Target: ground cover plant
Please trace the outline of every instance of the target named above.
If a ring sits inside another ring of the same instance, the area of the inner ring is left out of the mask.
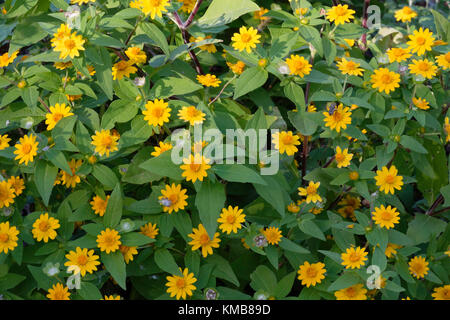
[[[201,299],[450,300],[450,209],[449,158],[450,125],[448,85],[450,27],[447,1],[396,1],[106,0],[6,0],[1,4],[0,25],[0,297],[4,299],[49,299],[53,300],[100,299]],[[196,135],[197,129],[215,136]]]

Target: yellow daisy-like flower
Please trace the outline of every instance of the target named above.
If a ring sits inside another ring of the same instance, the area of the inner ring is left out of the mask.
[[[51,241],[56,238],[57,234],[56,229],[60,228],[59,220],[52,217],[49,217],[48,213],[44,213],[46,214],[41,214],[39,218],[33,223],[33,227],[32,231],[33,237],[39,242],[43,240],[46,244],[50,238]]]
[[[232,207],[231,205],[227,208],[223,208],[220,216],[217,221],[220,223],[219,228],[224,233],[230,234],[232,232],[237,234],[238,229],[242,229],[242,225],[245,221],[245,214],[242,213],[244,209],[239,209],[239,207]]]
[[[394,228],[394,225],[399,223],[400,217],[399,218],[399,213],[396,209],[396,208],[390,206],[384,207],[384,205],[379,206],[381,207],[375,208],[375,212],[372,212],[372,218],[376,224],[383,228],[383,227],[387,229]]]
[[[63,38],[54,42],[55,46],[53,51],[60,52],[59,58],[62,59],[69,57],[72,59],[79,56],[79,51],[85,50],[83,46],[85,42],[81,35],[77,35],[75,32],[70,34],[70,36],[66,36]]]
[[[216,232],[214,235],[214,238],[211,240],[206,230],[202,224],[198,224],[198,228],[193,228],[193,233],[187,235],[194,240],[187,243],[192,246],[192,252],[200,248],[202,252],[202,256],[205,257],[209,254],[213,255],[213,248],[218,248],[221,240],[218,238],[220,233]]]
[[[193,106],[183,106],[181,110],[179,110],[178,115],[180,119],[190,123],[190,125],[194,126],[196,124],[201,124],[205,119],[205,113],[204,113]]]
[[[192,181],[193,183],[198,180],[203,182],[203,178],[207,176],[207,170],[212,167],[209,165],[210,159],[206,158],[198,153],[196,153],[194,157],[192,154],[187,158],[184,158],[183,161],[184,164],[179,167],[183,170],[182,176],[186,178],[186,181]]]
[[[89,3],[90,2],[96,2],[96,0],[71,0],[71,4],[76,4],[80,5]]]
[[[385,250],[385,254],[387,258],[390,258],[397,254],[397,249],[401,248],[402,246],[396,244],[390,243],[388,243],[386,248]]]
[[[367,294],[367,289],[363,288],[363,284],[357,284],[347,288],[339,290],[334,293],[337,300],[365,300],[367,299],[366,292]]]
[[[136,64],[145,63],[147,58],[146,53],[143,51],[138,47],[136,47],[132,46],[125,51],[125,53],[130,60]]]
[[[97,237],[96,241],[98,244],[98,249],[99,247],[101,251],[105,251],[108,255],[110,252],[114,252],[119,249],[120,244],[121,246],[121,242],[120,240],[121,236],[119,235],[118,231],[114,230],[115,229],[106,228],[106,230],[101,231],[101,232]]]
[[[434,300],[450,300],[450,285],[445,285],[445,286],[434,288],[434,292],[432,294],[432,298],[433,296]]]
[[[13,62],[16,58],[19,52],[20,51],[16,51],[10,56],[7,52],[2,55],[0,55],[0,68],[2,68],[7,66]]]
[[[444,130],[446,134],[446,143],[450,141],[450,122],[448,117],[446,117],[445,120],[444,126]]]
[[[365,256],[369,253],[365,251],[365,249],[358,246],[358,247],[355,248],[353,247],[346,249],[346,252],[341,254],[341,259],[343,260],[341,264],[347,269],[352,268],[350,269],[354,269],[356,268],[360,270],[361,266],[365,265],[365,262],[368,258]]]
[[[197,81],[204,86],[209,87],[219,87],[221,80],[218,79],[215,75],[207,74],[205,75],[197,75]]]
[[[100,131],[95,131],[95,135],[91,136],[92,140],[94,140],[90,143],[95,146],[95,152],[102,156],[106,154],[107,157],[109,157],[110,153],[118,150],[118,144],[117,140],[120,138],[118,136],[112,135],[110,130],[103,130],[103,129],[99,132]]]
[[[18,176],[17,177],[13,176],[8,179],[8,183],[10,183],[11,187],[12,189],[13,187],[14,193],[17,197],[18,196],[22,194],[24,189],[25,189],[24,180]]]
[[[71,174],[67,173],[66,171],[62,171],[62,173],[61,180],[62,184],[66,186],[66,188],[74,188],[77,184],[81,182],[81,180],[80,176],[76,175],[76,172],[81,165],[82,165],[82,161],[81,159],[75,160],[76,159],[71,159],[71,160],[68,164],[71,170]]]
[[[131,60],[125,61],[126,60],[121,60],[113,65],[112,70],[113,80],[120,80],[124,77],[128,77],[131,75],[129,74],[134,74],[137,70],[137,68],[133,66],[135,61]]]
[[[300,76],[302,78],[306,75],[310,74],[312,67],[312,66],[303,56],[295,55],[292,54],[290,57],[286,59],[286,63],[288,66],[291,74]]]
[[[386,68],[381,68],[374,70],[374,74],[371,75],[372,88],[378,89],[379,93],[384,91],[387,94],[392,91],[395,91],[396,88],[400,87],[399,82],[400,84],[400,74],[393,72]]]
[[[65,256],[68,260],[64,265],[69,267],[74,268],[74,272],[76,273],[80,272],[81,276],[85,276],[87,272],[91,274],[97,270],[97,265],[100,265],[100,261],[98,261],[99,257],[98,255],[94,255],[94,250],[89,250],[85,248],[84,249],[77,247],[75,251],[71,251]]]
[[[401,9],[396,11],[395,13],[395,17],[397,21],[400,21],[404,23],[406,22],[410,22],[412,18],[418,17],[417,16],[417,12],[407,6],[405,6]]]
[[[175,296],[178,301],[180,298],[184,299],[188,296],[192,296],[194,290],[195,292],[196,288],[193,284],[198,280],[194,277],[194,273],[190,273],[186,267],[183,272],[180,267],[180,271],[182,271],[183,276],[179,276],[175,275],[169,276],[166,277],[167,281],[166,286],[168,287],[167,291],[170,295],[171,298]]]
[[[121,245],[120,244],[119,249],[123,256],[126,263],[127,264],[131,261],[133,261],[134,257],[132,257],[138,253],[137,248],[138,247],[132,246],[132,247]]]
[[[411,57],[411,54],[409,53],[409,49],[397,48],[392,48],[386,51],[389,58],[389,62],[391,63],[396,62],[401,62],[406,60]]]
[[[349,107],[344,107],[343,104],[338,105],[340,106],[335,107],[332,113],[330,109],[328,112],[323,112],[325,125],[326,127],[330,127],[331,130],[335,130],[339,133],[341,129],[346,129],[348,124],[351,124],[351,120],[352,120],[351,116],[352,114]]]
[[[213,53],[217,52],[217,50],[216,46],[212,43],[210,44],[206,44],[199,47],[201,49],[199,50],[210,52],[208,53]],[[190,42],[200,42],[208,39],[212,39],[212,37],[211,35],[207,35],[209,36],[201,37],[201,36],[196,38],[192,37],[190,38]]]
[[[121,299],[120,295],[112,295],[108,296],[106,294],[102,300],[121,300]]]
[[[161,99],[156,99],[153,101],[148,101],[145,106],[145,110],[142,111],[144,118],[148,123],[149,125],[154,126],[162,126],[165,122],[169,122],[171,108],[168,107],[168,103]]]
[[[337,145],[336,150],[335,159],[337,163],[337,167],[339,168],[346,167],[350,165],[350,161],[352,160],[353,154],[349,153],[348,152],[348,148],[347,148],[343,150],[338,146]]]
[[[54,65],[55,68],[60,70],[64,70],[73,66],[72,62],[70,61],[66,62],[55,62]]]
[[[290,203],[287,207],[287,210],[292,213],[298,213],[300,211],[300,207],[294,203]]]
[[[356,218],[354,213],[355,209],[354,207],[350,206],[345,206],[341,208],[339,208],[337,212],[343,217],[349,219],[353,219],[351,220],[356,221]]]
[[[301,280],[301,285],[305,285],[309,288],[310,286],[314,286],[317,284],[321,283],[321,280],[325,278],[324,274],[326,273],[325,264],[320,262],[311,264],[307,261],[305,261],[304,264],[299,267],[298,274],[298,279]]]
[[[105,214],[109,198],[110,198],[110,195],[106,196],[105,200],[104,198],[103,200],[100,196],[96,195],[97,196],[94,196],[92,201],[90,202],[92,210],[93,210],[95,214],[99,215],[101,218]]]
[[[140,233],[152,239],[155,239],[159,232],[159,229],[158,229],[156,224],[148,223],[140,227]]]
[[[71,35],[71,29],[68,25],[64,24],[61,24],[56,33],[54,33],[53,38],[50,40],[51,42],[52,47],[54,47],[65,38],[69,38]]]
[[[447,54],[443,54],[436,57],[436,61],[439,66],[445,70],[450,69],[450,52],[445,53]]]
[[[428,270],[429,270],[428,264],[429,264],[424,257],[418,256],[413,257],[409,262],[409,270],[411,274],[412,275],[418,279],[424,278],[424,276],[428,274]]]
[[[7,134],[3,135],[0,135],[0,150],[3,150],[9,147],[9,143],[11,140],[8,136]]]
[[[163,207],[164,212],[169,212],[170,215],[173,211],[178,212],[178,210],[183,210],[187,204],[186,199],[189,197],[186,195],[187,189],[181,189],[181,185],[179,184],[172,183],[172,186],[166,184],[165,189],[161,190],[162,196],[158,197],[159,201]]]
[[[52,288],[48,289],[48,294],[45,296],[50,300],[70,300],[70,295],[69,288],[60,283],[56,283],[58,284],[52,286]]]
[[[353,13],[354,15],[355,11],[351,9],[349,9],[348,5],[344,5],[338,4],[340,5],[334,6],[326,12],[326,18],[331,22],[333,22],[333,20],[336,25],[344,24],[354,18]]]
[[[340,70],[342,74],[346,75],[361,76],[363,73],[364,69],[360,68],[360,64],[350,60],[346,60],[345,58],[342,58],[340,62],[338,62],[337,66],[339,70]]]
[[[0,184],[0,209],[4,207],[9,207],[10,204],[14,203],[14,200],[13,200],[16,196],[15,192],[13,187],[9,181],[1,181]]]
[[[272,142],[275,146],[275,150],[279,150],[280,154],[286,153],[289,157],[295,154],[298,150],[297,145],[300,145],[299,136],[295,135],[293,135],[292,131],[283,131],[281,132],[277,132],[273,134],[272,135]]]
[[[260,8],[260,9],[254,12],[254,18],[263,21],[265,21],[270,19],[270,17],[264,16],[265,14],[269,12],[269,10],[265,8],[261,7]]]
[[[19,139],[19,143],[16,143],[15,148],[14,154],[16,154],[15,160],[19,160],[19,164],[25,163],[27,166],[29,162],[33,162],[34,161],[34,157],[37,155],[38,143],[36,140],[36,136],[32,134],[23,137]]]
[[[19,233],[18,229],[14,226],[10,226],[8,221],[6,222],[0,223],[0,253],[2,252],[6,254],[9,252],[7,251],[13,251],[18,244],[17,245],[18,238],[17,236]]]
[[[130,2],[130,7],[135,7],[142,11],[145,15],[150,15],[151,19],[155,19],[156,16],[161,17],[162,17],[162,13],[167,12],[167,7],[170,5],[169,0],[138,0],[134,2],[133,6]]]
[[[47,130],[52,130],[56,125],[62,118],[67,117],[73,115],[70,106],[66,106],[63,102],[62,104],[56,103],[55,106],[50,106],[50,113],[46,113],[46,119],[45,123],[47,124]]]
[[[239,33],[234,33],[232,38],[230,39],[233,41],[232,45],[235,50],[241,51],[246,50],[247,53],[251,53],[252,49],[256,48],[256,44],[260,43],[259,39],[261,36],[257,34],[258,30],[251,27],[248,28],[244,26],[243,26],[239,29]]]
[[[411,64],[409,64],[409,69],[412,74],[420,75],[427,79],[432,79],[436,74],[438,68],[435,64],[427,59],[421,60],[417,60],[413,59]]]
[[[276,245],[279,243],[282,237],[282,232],[276,227],[270,227],[261,231],[261,232],[264,236],[269,244]]]
[[[191,13],[196,3],[196,0],[178,0],[178,2],[182,2],[183,4],[181,8],[180,8],[183,12],[187,13]]]
[[[243,73],[245,67],[245,63],[239,60],[235,64],[228,62],[227,63],[228,66],[232,71],[234,73],[237,75],[239,75]]]
[[[154,151],[150,154],[155,157],[156,157],[163,153],[164,152],[172,149],[174,147],[169,143],[165,143],[160,141],[159,143],[159,147],[157,146],[155,146]]]
[[[384,191],[387,195],[389,193],[394,194],[395,190],[393,189],[401,190],[401,186],[403,185],[403,177],[398,175],[398,170],[393,164],[388,170],[385,165],[381,170],[377,170],[377,177],[375,175],[376,185],[380,187],[380,191]]]
[[[320,185],[320,182],[316,182],[310,181],[308,186],[305,188],[298,187],[299,195],[302,196],[306,196],[306,203],[310,203],[311,202],[315,203],[317,202],[321,202],[322,200],[321,196],[318,193],[318,189]]]
[[[425,110],[429,109],[430,107],[428,101],[424,100],[426,99],[418,98],[413,98],[412,100],[415,106],[420,109]]]
[[[412,35],[407,36],[411,39],[407,43],[409,47],[409,48],[413,53],[417,53],[418,56],[424,55],[426,51],[431,51],[432,49],[433,43],[435,39],[433,36],[433,34],[429,29],[425,29],[425,31],[422,27],[418,30],[420,31],[415,30]]]

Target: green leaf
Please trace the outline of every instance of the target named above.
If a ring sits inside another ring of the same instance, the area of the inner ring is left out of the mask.
[[[80,289],[77,290],[77,292],[83,299],[88,300],[100,300],[103,298],[98,288],[93,284],[89,282],[83,281],[81,281],[80,285]]]
[[[9,47],[9,54],[11,54],[15,51],[25,46],[37,43],[49,34],[36,22],[32,23],[33,27],[30,27],[30,21],[26,19],[18,25],[17,25],[13,33]]]
[[[288,239],[284,237],[283,237],[280,243],[279,244],[280,247],[286,250],[294,252],[301,254],[305,254],[310,253],[310,251],[303,247]]]
[[[35,168],[35,174],[34,181],[36,185],[38,191],[41,196],[43,201],[46,206],[48,206],[49,200],[54,186],[54,182],[56,178],[58,171],[56,167],[52,166],[47,162],[43,160],[39,160]]]
[[[224,207],[226,198],[224,185],[219,182],[213,183],[207,180],[202,183],[201,187],[196,196],[195,203],[199,211],[200,219],[208,234],[212,240],[215,234],[218,224],[217,219],[219,218],[222,208]]]
[[[408,225],[407,236],[413,240],[414,244],[418,244],[428,242],[432,236],[434,237],[445,231],[446,225],[447,225],[445,221],[423,214],[417,214],[414,218]]]
[[[93,168],[92,174],[98,181],[104,185],[107,190],[111,190],[116,186],[119,181],[115,173],[108,167],[102,164],[95,164]]]
[[[400,140],[400,144],[404,147],[416,152],[420,153],[427,154],[428,152],[418,141],[410,136],[404,135],[402,135]]]
[[[318,121],[318,117],[322,117],[321,113],[313,112],[307,112],[302,110],[298,110],[297,112],[288,111],[288,117],[290,121],[294,126],[301,134],[305,136],[309,136],[313,135],[316,131],[319,125]]]
[[[95,77],[96,75],[97,82],[100,87],[105,93],[109,100],[113,100],[113,85],[112,68],[112,64],[110,55],[108,51],[105,47],[90,47],[86,49],[86,56],[93,56],[98,57],[99,60],[95,59],[96,60],[92,59],[92,62],[95,68],[96,72]]]
[[[304,93],[302,87],[298,85],[293,82],[289,82],[284,88],[284,92],[287,98],[288,98],[293,102],[294,102],[298,109],[305,110],[306,110],[306,105]],[[318,100],[314,100],[312,101],[316,101]]]
[[[362,279],[360,277],[356,272],[352,271],[346,271],[340,276],[328,287],[327,291],[331,292],[347,288],[356,284],[361,283]]]
[[[213,0],[203,16],[198,20],[198,26],[201,28],[209,28],[221,26],[229,23],[235,20],[241,16],[241,15],[259,10],[259,6],[252,1],[248,0],[229,0],[225,1],[221,0]]]
[[[280,215],[283,216],[285,215],[285,192],[275,178],[271,176],[261,176],[264,181],[265,179],[266,185],[257,184],[253,183],[253,185],[257,193],[268,203],[274,208],[275,208]]]
[[[104,114],[101,123],[101,127],[106,130],[114,128],[115,123],[124,123],[129,121],[133,119],[136,115],[138,111],[138,107],[136,103],[120,99],[112,102],[109,106],[107,110]]]
[[[263,290],[271,295],[274,294],[277,288],[277,280],[275,275],[268,267],[264,265],[259,265],[253,273],[250,274],[251,283],[250,284],[252,288],[256,291]]]
[[[120,221],[122,216],[123,204],[123,198],[119,182],[114,189],[108,201],[106,210],[104,216],[104,222],[105,226],[113,228],[118,225]]]
[[[145,34],[153,41],[155,45],[161,48],[166,55],[170,55],[169,46],[166,37],[164,34],[155,24],[147,22],[145,22],[140,25],[140,27]]]
[[[233,164],[227,165],[226,163],[222,165],[214,165],[214,172],[218,175],[223,179],[231,182],[252,183],[267,185],[267,184],[261,177],[258,173],[244,165],[237,164]]]
[[[226,280],[230,282],[236,286],[239,286],[239,281],[230,264],[226,259],[217,254],[213,254],[215,255],[209,256],[206,258],[206,262],[215,266],[212,273],[215,277]]]
[[[172,96],[188,94],[196,91],[202,89],[202,86],[189,78],[184,76],[178,73],[177,76],[173,76],[161,78],[155,83],[150,92],[150,96],[160,99],[164,99]]]
[[[242,96],[252,91],[257,89],[263,85],[267,81],[268,75],[267,71],[259,67],[253,67],[245,70],[235,82],[235,88],[234,99],[237,99]]]
[[[170,252],[166,249],[159,249],[155,251],[155,255],[154,256],[155,262],[159,268],[168,273],[174,275],[182,276],[180,269],[175,261],[175,260]]]
[[[152,173],[159,176],[163,176],[178,181],[183,180],[181,175],[183,171],[180,169],[179,165],[174,164],[171,158],[171,151],[167,151],[156,157],[154,157],[146,161],[139,165],[139,167]]]
[[[121,237],[121,242],[126,246],[140,246],[151,243],[155,242],[155,240],[140,233],[135,232],[131,232],[129,233],[123,234]]]
[[[126,290],[126,265],[122,254],[119,250],[112,253],[106,254],[105,252],[101,252],[101,260],[107,270],[122,289]]]
[[[309,235],[313,237],[321,240],[324,241],[326,240],[324,235],[321,229],[311,220],[301,220],[298,224],[300,230]]]
[[[274,293],[276,298],[281,299],[285,297],[288,296],[288,295],[292,289],[297,272],[293,271],[282,278],[278,283]]]

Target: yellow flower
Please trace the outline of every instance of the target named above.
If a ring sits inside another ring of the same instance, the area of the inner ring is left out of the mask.
[[[204,86],[209,87],[217,87],[220,85],[221,81],[222,80],[217,79],[215,75],[207,74],[205,75],[197,75],[197,78],[198,82]]]
[[[213,43],[209,44],[206,44],[199,47],[201,49],[199,50],[210,52],[208,53],[213,53],[217,52],[217,49]],[[207,39],[212,39],[212,36],[210,35],[203,37],[198,37],[196,38],[192,37],[190,38],[190,42],[199,42],[203,41]]]
[[[293,135],[292,131],[283,131],[281,132],[277,132],[273,134],[272,135],[272,142],[275,146],[275,150],[279,150],[280,154],[286,153],[289,157],[295,154],[298,150],[297,145],[300,145],[299,137],[297,135]]]
[[[70,101],[72,102],[78,100],[80,100],[82,97],[82,95],[67,95],[66,93],[66,98]]]
[[[138,47],[131,46],[133,47],[129,47],[125,52],[125,53],[130,60],[131,61],[136,64],[145,63],[147,58],[146,53],[143,51]]]
[[[95,214],[99,215],[100,217],[104,216],[104,215],[106,211],[108,201],[110,197],[109,195],[104,199],[103,200],[100,196],[96,195],[97,196],[94,196],[92,201],[90,202],[92,209],[93,210]]]
[[[155,19],[156,16],[161,17],[163,12],[167,12],[167,8],[170,4],[169,5],[169,0],[137,0],[130,3],[130,7],[139,9],[140,10],[146,15],[150,15],[151,19]]]
[[[413,98],[412,100],[415,106],[419,108],[419,109],[426,110],[430,108],[429,105],[429,104],[425,99],[419,98]]]
[[[395,13],[395,17],[397,21],[400,21],[404,23],[406,22],[410,22],[412,18],[418,17],[417,16],[417,12],[414,11],[414,10],[407,6],[405,6],[401,9],[396,11]]]
[[[41,214],[39,218],[33,223],[33,227],[32,231],[33,237],[39,242],[43,240],[46,244],[50,238],[51,241],[56,238],[57,234],[56,229],[60,228],[59,220],[52,217],[49,217],[48,213],[44,213],[46,214]]]
[[[346,218],[351,219],[354,221],[356,221],[356,218],[354,213],[355,209],[354,207],[350,206],[345,206],[343,207],[338,209],[338,213],[343,217]]]
[[[192,154],[187,158],[184,158],[183,161],[184,164],[179,167],[183,170],[182,176],[186,178],[186,181],[192,181],[193,183],[198,180],[203,182],[203,178],[208,176],[206,171],[212,167],[209,165],[210,159],[208,159],[198,153],[196,153],[194,157]]]
[[[98,255],[94,255],[94,250],[82,249],[78,246],[75,251],[71,251],[64,256],[69,260],[63,265],[70,267],[74,272],[76,274],[79,272],[83,277],[87,272],[91,274],[97,270],[97,265],[100,265],[100,261],[98,261],[99,257]]]
[[[106,294],[102,300],[121,300],[121,299],[120,295],[115,295],[117,296],[112,295],[108,296]]]
[[[311,202],[315,203],[317,202],[321,202],[322,200],[321,196],[317,192],[320,185],[320,182],[313,183],[315,182],[311,181],[310,181],[308,186],[306,187],[308,188],[303,188],[299,187],[298,189],[299,193],[297,193],[301,196],[306,196],[306,203],[310,203]]]
[[[347,288],[339,290],[334,293],[336,297],[337,300],[365,300],[367,299],[366,292],[367,294],[367,289],[363,288],[363,284],[357,284]]]
[[[420,31],[415,30],[412,35],[408,36],[410,40],[406,43],[409,45],[409,49],[414,53],[415,53],[419,56],[423,55],[426,51],[431,51],[432,49],[433,43],[435,39],[433,36],[433,33],[428,30],[430,29],[425,29],[424,31],[422,27],[418,30]]]
[[[363,73],[363,71],[365,69],[359,68],[360,64],[350,60],[346,60],[345,58],[342,58],[340,62],[339,61],[337,65],[342,74],[347,75],[361,76]]]
[[[353,181],[358,180],[359,176],[359,173],[357,171],[353,171],[349,173],[349,177],[351,181],[352,179]]]
[[[59,58],[64,59],[68,57],[73,58],[79,56],[79,51],[85,50],[83,46],[85,42],[81,35],[77,35],[75,31],[74,33],[67,35],[60,39],[56,39],[54,42],[54,51],[60,52]]]
[[[4,207],[9,207],[10,204],[14,203],[14,200],[13,200],[16,196],[13,187],[9,181],[1,181],[0,184],[0,209]]]
[[[411,57],[411,54],[409,53],[409,49],[397,48],[392,48],[387,51],[388,58],[389,56],[389,61],[390,63],[397,62],[401,62],[406,60]]]
[[[73,4],[77,4],[80,5],[89,3],[90,2],[94,2],[97,0],[71,0],[72,5]]]
[[[238,229],[242,228],[241,224],[245,222],[245,214],[242,213],[244,209],[239,209],[239,207],[232,207],[231,205],[227,208],[223,208],[220,216],[217,221],[220,223],[219,228],[225,233],[229,234],[232,232],[237,234]]]
[[[266,60],[268,59],[263,58],[261,59],[259,59],[258,62],[258,66],[262,67],[263,68],[266,66],[268,61]]]
[[[232,72],[238,75],[242,74],[242,71],[243,73],[245,67],[245,63],[239,60],[234,64],[227,62],[228,67],[232,70]]]
[[[159,143],[159,147],[157,146],[155,146],[154,151],[150,154],[155,157],[156,157],[160,155],[166,151],[170,150],[173,148],[171,144],[169,143],[165,143],[160,141]]]
[[[341,128],[345,130],[347,128],[347,124],[351,124],[351,119],[352,121],[351,114],[352,114],[349,107],[343,107],[343,104],[338,105],[340,106],[335,107],[332,113],[330,109],[328,112],[323,112],[325,124],[326,127],[330,127],[330,129],[335,130],[339,133],[341,129]]]
[[[291,57],[286,59],[286,63],[288,66],[291,74],[300,76],[302,78],[306,75],[310,74],[312,67],[312,66],[303,56],[295,55],[292,54]]]
[[[134,246],[132,247],[121,245],[120,244],[119,249],[123,256],[126,263],[127,264],[135,258],[132,256],[138,254],[137,247]]]
[[[0,150],[3,150],[9,147],[9,143],[11,140],[8,136],[7,134],[3,135],[0,135]]]
[[[76,159],[71,159],[71,160],[68,164],[71,170],[71,174],[67,173],[66,171],[62,171],[61,181],[64,186],[65,184],[66,188],[70,188],[69,187],[73,188],[79,183],[81,182],[81,178],[77,175],[76,174],[77,169],[82,166],[82,161],[81,159],[75,160]]]
[[[396,88],[400,87],[399,83],[400,81],[400,74],[393,72],[386,68],[381,68],[374,70],[374,74],[371,75],[372,88],[378,89],[379,93],[384,91],[387,94],[392,91],[395,91]]]
[[[446,134],[446,142],[449,142],[450,140],[450,122],[448,117],[445,118],[444,130]]]
[[[10,57],[8,53],[9,52],[7,52],[0,56],[0,67],[2,68],[7,66],[13,62],[17,56],[19,52],[20,51],[15,51]]]
[[[7,251],[13,251],[18,244],[17,243],[18,239],[17,234],[18,236],[19,232],[15,226],[10,227],[9,222],[9,221],[1,223],[0,224],[0,253],[2,252],[6,254],[9,252]]]
[[[117,144],[118,146],[118,144],[117,140],[120,138],[111,134],[110,130],[103,130],[103,129],[99,132],[100,131],[95,131],[95,135],[92,136],[92,140],[94,140],[90,143],[95,146],[95,152],[102,156],[106,154],[107,157],[109,157],[110,153],[118,150]]]
[[[432,298],[433,296],[434,300],[450,300],[450,285],[445,285],[445,286],[434,288],[434,293],[432,293]]]
[[[52,130],[56,125],[62,118],[67,117],[73,115],[70,106],[66,106],[63,102],[62,104],[56,103],[55,106],[50,106],[50,113],[46,113],[46,119],[45,123],[47,124],[47,130]]]
[[[242,51],[246,49],[247,53],[251,53],[252,49],[257,47],[255,45],[261,42],[258,40],[261,36],[257,34],[258,31],[252,27],[247,28],[243,26],[239,29],[239,33],[234,33],[232,38],[230,39],[233,41],[232,45],[235,50]]]
[[[125,60],[121,60],[113,65],[112,70],[113,80],[120,80],[124,77],[128,77],[131,75],[129,74],[134,74],[137,70],[137,68],[133,66],[134,62],[134,61],[130,60],[126,61]]]
[[[33,162],[34,158],[37,154],[37,150],[38,142],[37,143],[36,138],[37,137],[32,134],[23,137],[19,139],[19,143],[16,143],[15,148],[14,154],[16,154],[15,160],[19,160],[19,164],[25,163],[27,166],[29,162]]]
[[[213,248],[218,248],[221,240],[218,238],[220,233],[216,232],[214,235],[214,238],[211,240],[206,230],[202,224],[198,224],[198,228],[193,228],[193,233],[187,235],[191,238],[194,239],[188,243],[192,246],[192,252],[200,248],[201,248],[202,252],[202,256],[205,257],[209,254],[213,255]]]
[[[24,180],[18,176],[17,177],[11,176],[8,180],[8,182],[13,190],[15,195],[18,196],[23,193],[23,191],[25,188],[24,184]]]
[[[178,111],[178,116],[180,119],[190,123],[190,125],[194,126],[196,124],[201,124],[205,119],[205,113],[204,113],[193,106],[183,106],[179,112]]]
[[[149,125],[154,126],[162,126],[165,122],[169,122],[171,108],[168,107],[168,103],[163,100],[156,99],[153,101],[148,101],[145,106],[145,110],[142,111],[144,118],[148,123]]]
[[[140,233],[141,233],[148,237],[152,239],[155,239],[159,232],[159,229],[158,229],[156,224],[153,224],[149,222],[140,228]]]
[[[261,7],[260,8],[260,9],[254,12],[254,19],[259,19],[257,20],[265,21],[270,19],[270,17],[264,16],[265,14],[269,12],[269,10],[265,8]]]
[[[73,66],[72,62],[70,61],[66,62],[55,62],[54,64],[55,68],[60,70],[64,70]]]
[[[413,59],[411,64],[409,64],[409,68],[411,73],[413,74],[420,75],[427,79],[431,79],[432,78],[436,75],[437,67],[435,64],[427,59],[421,60],[417,60]]]
[[[386,248],[385,250],[385,254],[387,258],[391,258],[392,257],[396,254],[397,254],[397,249],[401,248],[402,246],[396,244],[390,243],[388,243]]]
[[[443,54],[436,57],[436,60],[439,66],[445,70],[450,69],[450,52],[445,53],[447,54]]]
[[[98,249],[99,247],[101,251],[105,251],[108,255],[110,252],[114,252],[119,249],[120,244],[121,246],[121,242],[120,240],[121,236],[119,235],[118,231],[114,230],[115,229],[106,228],[106,230],[101,231],[101,232],[97,237],[96,241],[98,244]]]
[[[352,269],[356,269],[354,268],[360,269],[361,266],[365,265],[365,262],[368,258],[365,256],[369,253],[365,251],[365,249],[358,246],[358,247],[355,248],[353,247],[346,249],[346,252],[341,254],[341,259],[343,260],[341,264],[347,269],[351,268]]]
[[[301,285],[305,285],[309,288],[310,286],[314,286],[319,283],[321,283],[321,280],[325,278],[324,273],[326,273],[325,264],[320,262],[311,264],[307,261],[305,261],[303,265],[300,266],[298,272],[298,279],[301,280]]]
[[[189,197],[186,195],[187,189],[182,189],[180,184],[176,185],[173,182],[172,185],[166,185],[165,190],[161,190],[162,196],[158,197],[159,201],[163,207],[164,212],[169,212],[170,215],[173,211],[178,212],[178,210],[183,210],[187,204],[186,199]]]
[[[380,191],[384,191],[387,195],[389,193],[394,194],[395,190],[393,189],[401,190],[401,186],[403,185],[403,177],[398,175],[398,171],[393,164],[388,170],[385,165],[381,170],[377,170],[377,177],[375,175],[376,185],[380,187]]]
[[[427,274],[429,269],[428,264],[429,264],[426,260],[426,259],[420,256],[416,256],[410,260],[409,263],[409,270],[411,274],[412,275],[418,279],[423,278]]]
[[[70,300],[70,295],[69,288],[60,283],[56,283],[58,284],[51,286],[53,287],[48,290],[48,295],[47,293],[46,297],[51,300]]]
[[[194,290],[195,292],[196,288],[193,284],[198,280],[194,276],[194,274],[189,272],[186,267],[183,272],[180,267],[180,271],[182,271],[183,276],[179,276],[175,275],[169,276],[166,277],[167,281],[166,286],[168,287],[167,292],[170,293],[170,298],[175,296],[178,301],[180,298],[184,299],[188,296],[192,296]]]
[[[353,13],[354,15],[355,11],[351,9],[349,9],[348,5],[344,5],[338,4],[340,5],[334,6],[326,12],[326,18],[331,22],[333,22],[333,20],[336,25],[344,24],[354,18]]]
[[[383,227],[387,229],[394,228],[394,225],[399,223],[400,218],[399,216],[399,212],[396,211],[396,208],[394,208],[389,205],[388,207],[384,207],[384,205],[380,205],[382,206],[375,208],[375,210],[372,214],[374,222],[378,225],[383,228]]]
[[[58,43],[62,41],[62,40],[71,36],[71,29],[68,25],[64,24],[61,24],[56,33],[54,33],[53,38],[50,40],[51,42],[52,47],[55,47],[57,44]]]
[[[282,232],[276,227],[270,227],[261,231],[261,232],[265,237],[268,243],[274,245],[278,244],[280,241],[282,237]]]
[[[178,0],[178,2],[182,2],[183,4],[181,8],[180,8],[183,12],[190,13],[191,13],[196,3],[196,0]]]
[[[336,159],[338,169],[339,168],[346,167],[350,165],[350,161],[352,160],[353,154],[349,154],[347,148],[343,150],[338,146],[336,148],[335,160]]]
[[[292,213],[298,213],[300,210],[299,205],[298,207],[295,203],[291,203],[287,206],[287,210]]]

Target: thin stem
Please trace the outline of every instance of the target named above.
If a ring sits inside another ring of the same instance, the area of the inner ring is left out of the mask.
[[[38,99],[41,104],[45,107],[48,112],[51,112],[48,106],[39,95],[38,98]]]
[[[364,0],[363,15],[362,26],[366,29],[368,29],[367,20],[368,22],[368,8],[370,4],[370,0]],[[363,50],[367,50],[367,32],[366,32],[361,36],[361,40],[364,46]]]
[[[444,197],[440,194],[436,199],[432,205],[429,209],[425,214],[431,216],[432,216],[435,209],[444,201]]]
[[[135,25],[134,29],[132,30],[127,38],[126,43],[125,41],[125,46],[128,45],[128,44],[131,39],[131,38],[135,32],[137,28],[139,23],[140,23],[141,19],[142,16],[139,16]]]
[[[326,168],[334,161],[335,157],[336,156],[332,156],[325,164],[322,168]]]
[[[229,84],[236,79],[236,73],[223,87],[216,97],[210,102],[209,101],[208,106],[212,104],[219,99],[219,98]]]
[[[201,4],[202,4],[203,0],[197,0],[197,1],[191,13],[186,21],[186,22],[183,23],[182,26],[183,29],[187,29],[191,24],[193,21],[193,20],[199,9]]]
[[[303,141],[302,160],[302,179],[304,183],[305,181],[304,177],[306,176],[307,163],[307,159],[309,150],[308,149],[308,136],[303,136]]]
[[[409,107],[410,111],[412,109],[413,101],[413,100],[415,97],[416,92],[417,88],[417,85],[415,85],[412,93],[411,101]]]

